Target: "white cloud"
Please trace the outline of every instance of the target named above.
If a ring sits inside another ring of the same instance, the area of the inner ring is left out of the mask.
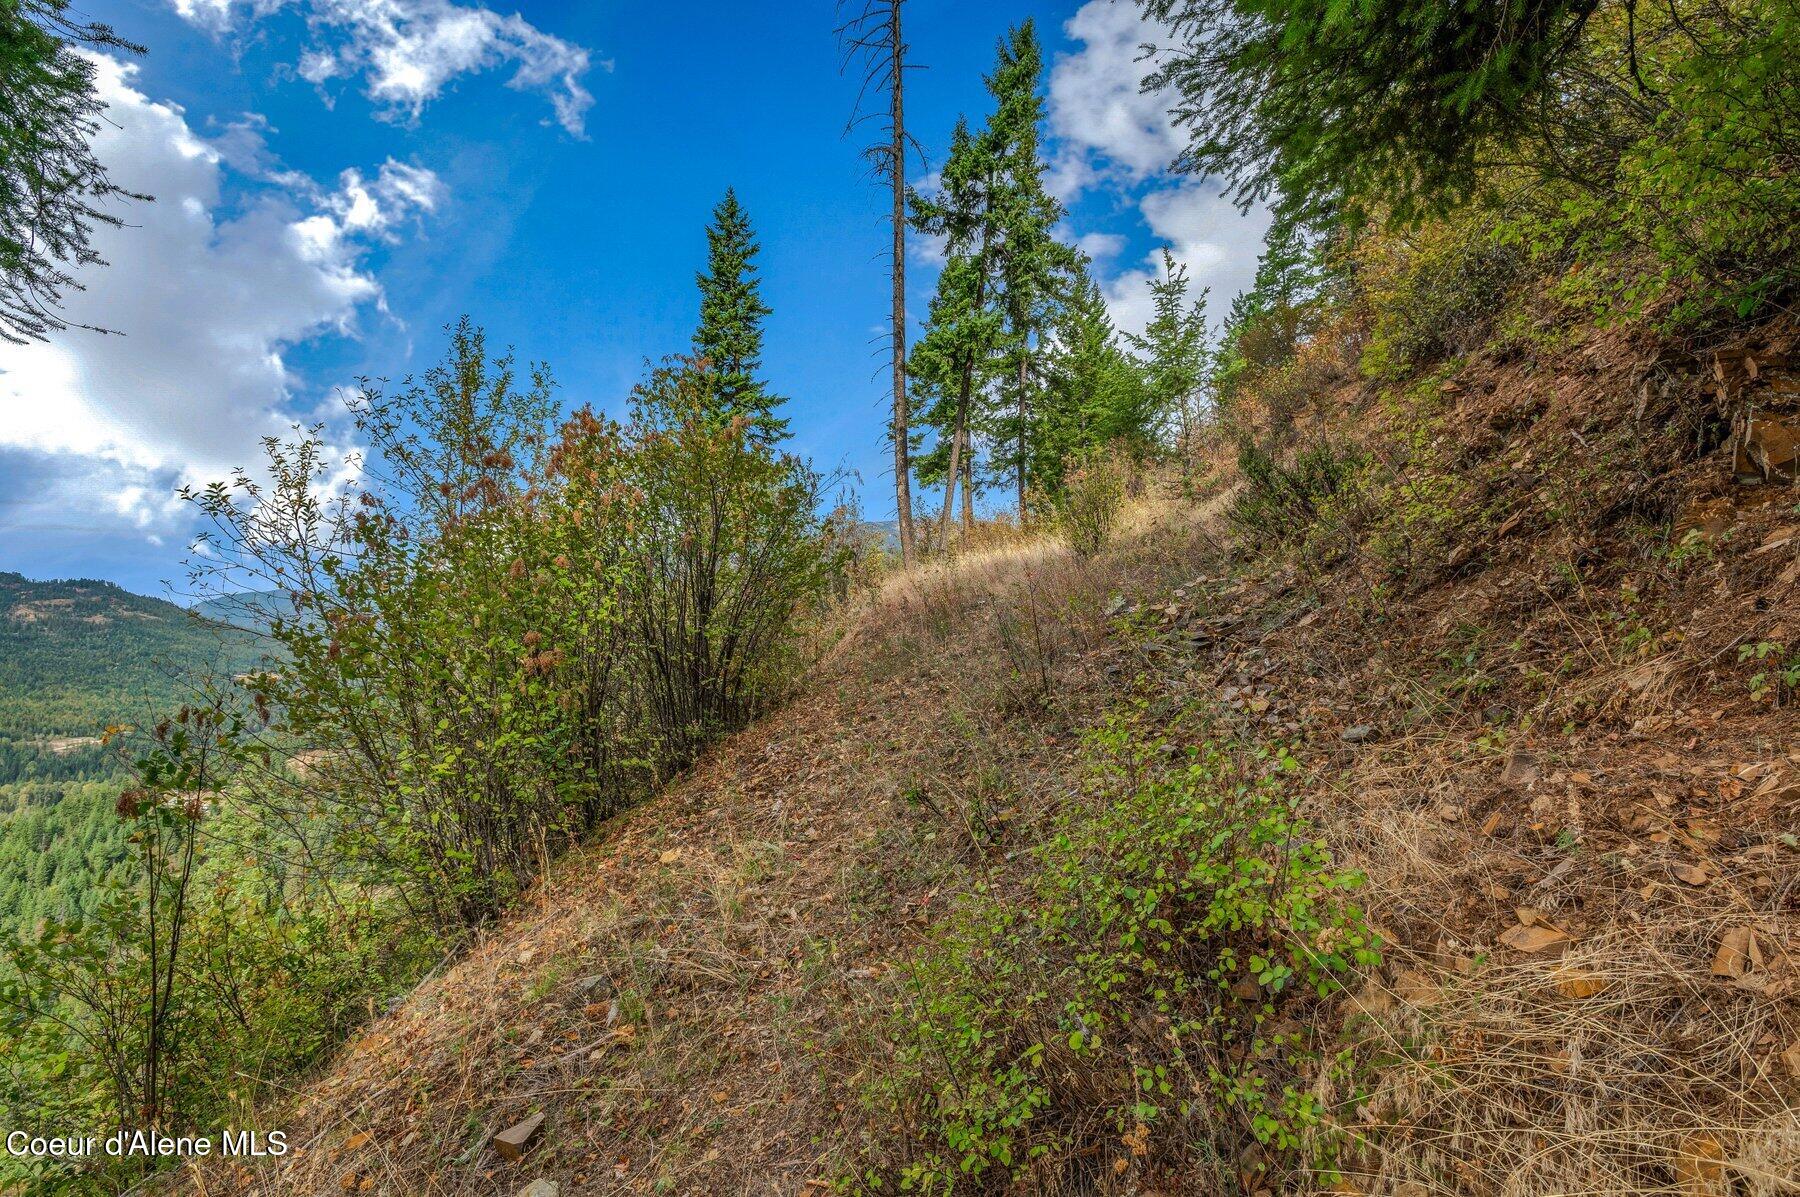
[[[589,50],[539,30],[517,14],[504,17],[484,7],[459,5],[448,0],[170,0],[179,16],[220,34],[288,6],[300,9],[318,43],[304,50],[295,68],[300,77],[321,87],[332,79],[362,77],[367,95],[401,118],[413,119],[458,75],[511,66],[510,88],[546,94],[559,124],[572,135],[583,136],[585,115],[593,100],[582,81],[591,64]]]
[[[1140,60],[1143,45],[1169,42],[1168,30],[1142,16],[1137,5],[1126,0],[1088,0],[1063,27],[1078,49],[1057,59],[1050,74],[1047,120],[1052,137],[1049,185],[1067,202],[1090,188],[1105,187],[1136,198],[1136,214],[1160,244],[1140,260],[1143,264],[1108,275],[1103,266],[1124,251],[1125,238],[1106,232],[1089,232],[1077,242],[1096,262],[1115,322],[1124,330],[1140,332],[1152,314],[1147,283],[1162,273],[1161,245],[1167,245],[1177,262],[1186,266],[1191,293],[1210,288],[1209,308],[1216,325],[1237,293],[1251,285],[1270,217],[1261,207],[1242,215],[1217,180],[1177,176],[1169,169],[1185,145],[1189,133],[1172,124],[1165,95],[1140,90],[1149,63]]]
[[[1075,241],[1075,247],[1095,263],[1103,263],[1114,259],[1125,248],[1126,238],[1119,234],[1095,231],[1080,235]]]
[[[304,407],[285,357],[291,347],[324,335],[354,335],[359,311],[381,307],[382,287],[362,262],[367,248],[442,202],[444,188],[429,170],[389,160],[372,175],[348,169],[330,186],[276,170],[251,121],[231,126],[217,143],[195,134],[180,107],[151,100],[133,86],[135,66],[99,56],[98,93],[109,109],[94,142],[96,155],[120,185],[157,197],[124,212],[126,228],[97,228],[94,246],[112,265],[79,271],[87,290],[69,295],[67,317],[123,335],[68,331],[50,343],[0,347],[0,449],[55,456],[59,472],[92,511],[146,531],[171,523],[181,510],[170,495],[175,484],[209,482],[259,458],[258,440],[334,409]],[[263,184],[239,197],[244,174]]]
[[[1138,60],[1141,46],[1167,37],[1160,26],[1142,17],[1136,4],[1125,0],[1090,0],[1063,26],[1069,38],[1082,44],[1081,50],[1057,58],[1049,77],[1048,122],[1056,147],[1048,185],[1066,199],[1112,176],[1133,184],[1165,171],[1185,145],[1184,136],[1170,121],[1164,96],[1143,93],[1140,85],[1146,66]]]
[[[1204,288],[1209,290],[1208,314],[1215,327],[1227,312],[1232,298],[1252,284],[1270,216],[1260,209],[1245,215],[1210,182],[1192,181],[1149,192],[1140,203],[1140,213],[1154,235],[1168,247],[1176,262],[1186,267],[1190,298]],[[1144,268],[1128,270],[1107,279],[1104,286],[1113,320],[1121,329],[1139,334],[1153,315],[1148,283],[1162,274],[1161,247],[1147,254]]]

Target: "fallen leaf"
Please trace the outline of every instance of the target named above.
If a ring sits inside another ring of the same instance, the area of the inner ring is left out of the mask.
[[[1736,927],[1727,931],[1722,938],[1711,966],[1712,975],[1733,978],[1741,977],[1748,971],[1753,953],[1759,955],[1753,931],[1747,927]]]
[[[1500,936],[1501,942],[1520,951],[1533,954],[1549,951],[1559,951],[1565,949],[1572,941],[1572,937],[1563,931],[1547,926],[1531,926],[1521,925],[1511,928]]]
[[[1711,1135],[1698,1133],[1686,1136],[1678,1146],[1675,1164],[1676,1180],[1684,1197],[1723,1197],[1726,1191],[1724,1180],[1724,1150],[1722,1144]]]
[[[1555,931],[1562,932],[1560,928],[1541,911],[1533,907],[1525,906],[1515,907],[1515,915],[1520,923],[1525,927],[1543,927]]]
[[[1703,844],[1710,844],[1717,843],[1720,837],[1720,832],[1716,824],[1709,820],[1701,818],[1690,818],[1686,823],[1687,834],[1695,840]]]
[[[1610,987],[1610,982],[1602,976],[1571,965],[1563,965],[1553,972],[1555,989],[1564,996],[1577,999],[1583,999],[1597,995]]]

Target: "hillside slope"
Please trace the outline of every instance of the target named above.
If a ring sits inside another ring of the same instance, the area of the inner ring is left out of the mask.
[[[186,692],[184,676],[210,669],[225,675],[247,668],[261,655],[257,641],[250,635],[195,616],[171,602],[130,593],[110,583],[93,580],[33,581],[15,573],[0,572],[0,734],[21,733],[61,736],[93,734],[107,723],[137,718],[177,703]]]
[[[925,1009],[918,961],[969,911],[998,899],[1028,910],[1045,894],[1027,874],[1091,798],[1093,732],[1126,711],[1174,755],[1193,742],[1292,745],[1303,810],[1341,864],[1367,876],[1360,896],[1385,960],[1327,1001],[1261,990],[1287,1030],[1361,1063],[1301,1078],[1339,1139],[1336,1171],[1308,1171],[1232,1107],[1197,1098],[1130,1105],[1138,1039],[1110,1058],[1041,1037],[1031,1061],[1044,1097],[1026,1111],[1010,1189],[999,1168],[967,1172],[967,1191],[1054,1193],[1790,1193],[1800,1175],[1800,736],[1793,649],[1800,623],[1800,494],[1740,480],[1729,406],[1745,389],[1780,396],[1789,335],[1777,330],[1712,362],[1597,333],[1533,354],[1477,355],[1399,391],[1327,362],[1313,381],[1295,439],[1356,445],[1398,481],[1356,518],[1257,543],[1227,521],[1241,483],[1221,464],[1211,499],[1146,498],[1107,551],[1086,560],[1051,542],[1023,542],[895,579],[856,613],[804,693],[562,862],[524,908],[370,1030],[268,1122],[299,1145],[286,1160],[192,1170],[181,1182],[195,1193],[514,1194],[539,1176],[572,1193],[821,1193],[855,1176],[893,1191],[974,1075],[952,1076],[935,1098],[905,1090]],[[499,1155],[490,1136],[536,1113],[545,1119],[520,1162]],[[1175,1034],[1146,1007],[1140,1026]]]

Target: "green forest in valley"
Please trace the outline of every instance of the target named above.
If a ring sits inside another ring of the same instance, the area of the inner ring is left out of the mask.
[[[344,423],[296,421],[226,479],[180,484],[193,610],[94,581],[0,581],[0,1126],[206,1134],[281,1127],[298,1149],[281,1159],[0,1159],[0,1192],[143,1193],[1088,1195],[1794,1194],[1800,1183],[1800,0],[1141,0],[1145,45],[1107,59],[1131,96],[1153,96],[1178,172],[1270,220],[1244,291],[1211,296],[1171,245],[1123,275],[1075,228],[1051,151],[1054,56],[1036,18],[983,29],[966,111],[939,145],[923,145],[906,106],[945,76],[908,55],[941,6],[852,0],[817,12],[844,68],[842,112],[871,176],[853,253],[882,256],[878,412],[862,421],[890,474],[853,480],[799,451],[820,442],[769,362],[774,302],[758,211],[732,186],[709,191],[683,333],[612,389],[490,340],[479,311],[417,336],[428,365],[333,390]],[[77,334],[62,303],[108,277],[88,237],[146,202],[92,156],[108,84],[93,53],[141,50],[62,0],[0,0],[0,339],[27,346]],[[574,75],[530,24],[481,10],[482,62],[518,59],[515,90]],[[348,177],[331,229],[390,230],[363,205],[393,174]],[[327,55],[300,71],[319,87],[368,61]]]
[[[91,580],[35,582],[13,573],[0,573],[0,812],[0,929],[8,939],[46,919],[91,912],[103,886],[125,860],[128,831],[114,810],[119,791],[130,774],[129,760],[104,741],[109,728],[150,725],[210,681],[227,683],[261,659],[265,648],[254,636],[165,601],[131,594],[110,583]]]

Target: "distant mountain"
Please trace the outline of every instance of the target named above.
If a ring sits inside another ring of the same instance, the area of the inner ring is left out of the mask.
[[[208,673],[227,676],[253,668],[265,651],[256,635],[159,599],[134,594],[108,582],[95,580],[33,581],[15,573],[0,572],[0,739],[90,736],[108,723],[137,721],[178,703],[191,692],[193,680]]]
[[[209,598],[196,603],[190,610],[201,617],[236,627],[260,632],[265,631],[275,619],[292,617],[295,609],[293,601],[287,592],[279,590],[249,591]]]
[[[195,682],[209,673],[226,677],[253,667],[263,654],[262,642],[252,633],[192,613],[172,603],[131,593],[99,580],[31,581],[16,573],[0,572],[0,944],[47,915],[64,916],[93,907],[103,882],[127,858],[126,826],[113,811],[127,772],[121,749],[100,743],[108,724],[143,724],[173,710],[192,694]]]

